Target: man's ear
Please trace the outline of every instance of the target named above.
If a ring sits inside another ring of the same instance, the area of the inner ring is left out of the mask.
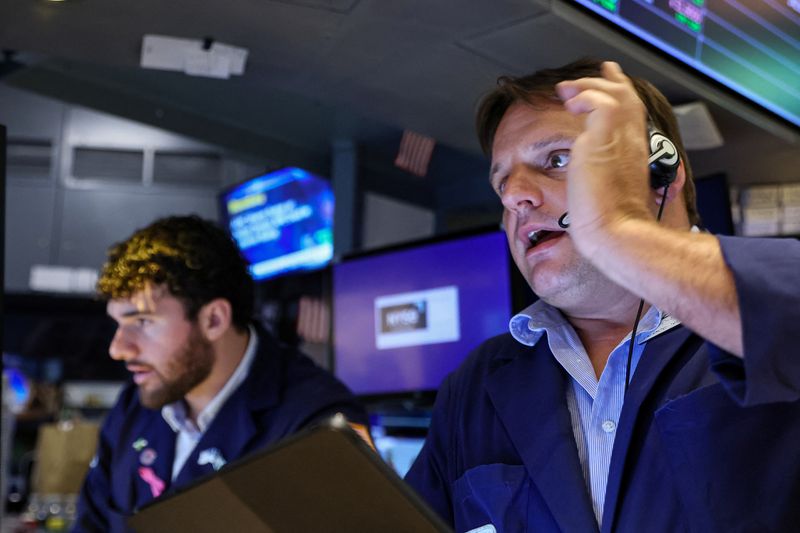
[[[681,196],[683,188],[686,182],[686,173],[682,157],[681,159],[676,174],[675,180],[670,184],[667,193],[667,201],[668,203]],[[664,193],[664,187],[655,190],[655,200],[658,205],[662,204],[662,200]]]
[[[207,303],[199,310],[197,322],[206,339],[213,342],[217,340],[232,327],[232,308],[230,303],[227,299],[221,298],[217,298]]]

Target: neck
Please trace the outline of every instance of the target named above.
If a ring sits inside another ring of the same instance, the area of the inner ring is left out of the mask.
[[[213,366],[209,375],[203,382],[186,394],[184,398],[187,409],[187,415],[195,424],[199,415],[205,408],[222,389],[229,380],[242,360],[246,351],[250,337],[249,330],[241,332],[232,327],[218,339],[211,342],[214,360]]]
[[[632,330],[640,300],[629,294],[629,298],[622,298],[613,308],[602,314],[564,314],[579,337],[593,366],[597,378],[599,379],[605,367],[611,352]],[[642,314],[646,313],[649,308],[649,304],[645,303]]]

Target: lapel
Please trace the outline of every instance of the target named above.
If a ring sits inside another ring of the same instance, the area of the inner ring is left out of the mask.
[[[187,459],[177,476],[174,483],[175,487],[181,487],[200,477],[213,473],[229,462],[233,461],[246,453],[248,444],[258,431],[245,396],[240,389],[231,396],[216,416]]]
[[[550,353],[546,340],[542,339],[532,348],[519,346],[510,360],[489,375],[486,386],[492,402],[529,474],[560,528],[565,531],[597,531],[597,525],[585,485],[566,401],[567,375]]]
[[[188,458],[175,480],[175,487],[183,486],[198,478],[212,473],[228,463],[240,458],[254,449],[253,440],[264,441],[265,432],[270,431],[259,420],[259,413],[279,403],[280,393],[280,348],[263,329],[257,328],[258,348],[247,377],[222,406]]]
[[[632,379],[625,398],[614,443],[609,471],[603,517],[603,532],[613,531],[622,480],[625,468],[634,466],[628,454],[635,427],[643,404],[653,390],[655,383],[668,364],[682,352],[681,348],[693,334],[686,327],[678,327],[648,341]]]
[[[171,483],[172,466],[174,458],[175,444],[175,434],[161,416],[160,411],[152,411],[128,445],[128,449],[133,458],[132,467],[135,487],[134,495],[135,501],[132,508],[137,508],[150,501],[168,489]]]

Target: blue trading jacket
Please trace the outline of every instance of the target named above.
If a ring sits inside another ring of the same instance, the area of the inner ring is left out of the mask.
[[[247,378],[222,407],[173,483],[171,477],[176,435],[163,419],[159,411],[141,407],[135,385],[130,385],[125,389],[104,423],[99,440],[96,462],[87,475],[79,500],[75,532],[126,532],[125,520],[137,509],[154,499],[154,491],[166,493],[211,473],[225,462],[230,462],[291,434],[313,422],[337,412],[345,414],[351,422],[368,424],[367,415],[345,386],[328,373],[294,350],[280,345],[263,330],[258,328],[258,350]]]
[[[719,237],[726,260],[734,272],[744,327],[745,360],[720,351],[682,326],[649,340],[631,383],[619,421],[609,473],[602,532],[657,532],[800,531],[800,310],[800,241]],[[598,530],[580,465],[565,398],[568,376],[549,351],[544,338],[530,349],[505,334],[490,340],[477,349],[440,389],[427,443],[406,479],[460,533],[483,527],[480,532],[589,532]]]

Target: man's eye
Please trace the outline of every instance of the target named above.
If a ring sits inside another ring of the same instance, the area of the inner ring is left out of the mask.
[[[570,160],[570,156],[569,152],[564,151],[562,152],[555,152],[549,155],[548,162],[548,167],[557,169],[566,167]]]
[[[504,192],[506,185],[507,178],[502,178],[497,180],[495,186],[495,190],[498,195],[502,195]]]
[[[144,318],[137,318],[136,322],[138,327],[143,327],[150,324],[151,323],[150,319]]]

